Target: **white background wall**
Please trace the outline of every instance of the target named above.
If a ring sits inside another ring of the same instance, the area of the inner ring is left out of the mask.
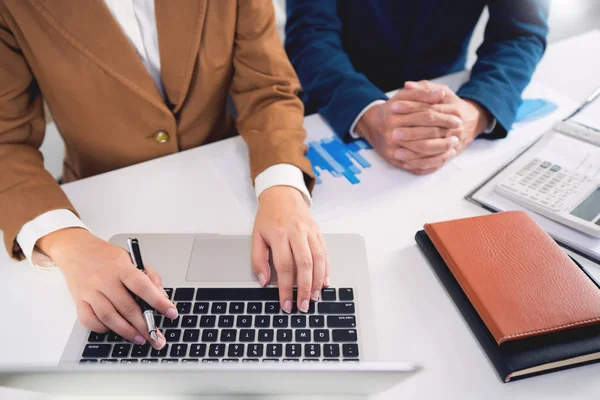
[[[593,29],[600,29],[600,0],[553,0],[549,24],[550,28],[549,41],[555,41]],[[64,145],[56,129],[49,129],[41,149],[44,155],[46,168],[57,178],[62,174],[62,160],[64,153]],[[488,16],[486,11],[478,23],[472,40],[469,49],[468,66],[472,65],[476,59],[475,52],[483,40],[485,27]],[[273,0],[275,8],[277,26],[283,41],[285,21],[285,0]]]

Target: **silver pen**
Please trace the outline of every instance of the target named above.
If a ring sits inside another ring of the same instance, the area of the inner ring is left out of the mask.
[[[600,86],[594,90],[594,91],[583,103],[582,105],[577,108],[574,112],[564,119],[564,121],[566,121],[573,117],[591,103],[598,97],[600,96]]]
[[[142,310],[147,329],[150,336],[154,343],[158,342],[157,330],[154,315],[154,311],[147,302],[138,296],[135,296],[136,301]],[[145,273],[144,265],[142,259],[138,239],[134,238],[128,238],[127,243],[132,262],[136,267],[138,269]]]

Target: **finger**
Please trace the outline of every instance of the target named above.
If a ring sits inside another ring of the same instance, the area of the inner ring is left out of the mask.
[[[321,247],[323,251],[325,259],[325,264],[324,283],[324,287],[329,287],[330,285],[330,266],[328,254],[326,244],[322,234],[319,232],[317,236],[320,243],[321,243]]]
[[[144,336],[145,340],[154,345],[157,345],[151,339],[142,311],[130,293],[123,286],[113,289],[109,288],[103,293],[106,297],[113,305],[119,314],[140,333]]]
[[[281,308],[284,312],[291,313],[292,309],[294,275],[294,266],[292,252],[287,237],[282,235],[276,239],[278,240],[271,241],[271,250],[273,254],[273,260],[277,275]]]
[[[434,139],[405,142],[401,143],[398,150],[407,149],[419,154],[420,158],[424,156],[432,156],[442,154],[452,149],[456,149],[460,143],[460,140],[454,136],[449,136],[451,137],[440,139]],[[395,154],[396,158],[400,160],[408,160],[399,154]]]
[[[152,267],[145,265],[144,267],[146,274],[154,285],[161,290],[161,291],[167,298],[169,297],[163,286],[162,279],[160,276]]]
[[[269,263],[269,249],[267,244],[258,231],[254,231],[252,237],[252,253],[251,257],[253,270],[257,277],[261,286],[264,287],[270,282],[271,276],[270,278],[271,271]]]
[[[455,130],[437,127],[421,126],[423,127],[403,127],[394,129],[392,133],[392,140],[399,145],[412,141],[419,141],[429,139],[436,139],[445,138],[452,135]]]
[[[460,118],[461,118],[461,113],[459,108],[456,104],[452,103],[445,104],[439,103],[441,104],[435,104],[430,106],[431,109],[438,112],[451,115],[454,115]]]
[[[88,329],[94,332],[101,333],[105,333],[109,331],[109,328],[105,325],[98,319],[91,306],[87,302],[83,301],[78,301],[77,312],[78,318],[81,324]]]
[[[95,314],[101,323],[117,334],[130,341],[137,344],[144,344],[146,340],[141,332],[140,332],[124,319],[117,311],[111,302],[100,292],[96,292],[90,300],[89,303],[92,307]]]
[[[308,243],[312,254],[313,266],[312,273],[311,300],[316,301],[320,300],[320,294],[323,287],[326,267],[325,264],[325,253],[319,240],[317,235],[308,235]]]
[[[439,104],[432,105],[428,103],[424,102],[413,101],[401,100],[396,101],[392,101],[390,105],[390,109],[394,112],[400,114],[408,114],[421,111],[425,111],[434,106],[439,106]]]
[[[441,113],[430,109],[429,110],[408,114],[393,114],[387,117],[388,126],[401,127],[437,127],[451,129],[455,129],[461,127],[463,124],[461,119],[458,116]]]
[[[420,176],[429,174],[434,172],[440,169],[443,166],[441,166],[433,168],[424,170],[411,170],[409,171],[415,175],[419,175]]]
[[[124,285],[135,294],[146,301],[150,306],[163,315],[170,319],[177,319],[178,313],[174,305],[152,282],[148,276],[136,268],[132,266],[129,268],[122,268],[120,271],[120,278]]]
[[[438,103],[443,100],[446,95],[445,91],[438,88],[413,87],[415,88],[404,87],[406,88],[400,90],[391,98],[395,101],[400,100],[420,102],[424,102],[430,104],[434,104]]]
[[[307,312],[309,307],[309,303],[311,296],[311,292],[313,276],[313,257],[307,236],[302,231],[291,236],[290,242],[296,266],[297,298],[297,308],[302,312]]]
[[[413,170],[426,170],[442,166],[448,161],[456,155],[456,149],[452,149],[447,152],[443,154],[437,156],[415,159],[408,162],[407,163],[406,169]]]

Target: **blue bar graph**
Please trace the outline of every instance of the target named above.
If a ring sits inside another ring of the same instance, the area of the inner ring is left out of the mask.
[[[362,169],[370,168],[371,164],[362,156],[359,153],[364,150],[368,150],[372,148],[367,142],[361,139],[350,143],[343,143],[337,136],[316,141],[308,142],[308,151],[307,156],[311,162],[316,176],[316,183],[321,185],[322,181],[321,175],[324,171],[328,171],[333,177],[343,177],[353,185],[361,183],[357,176],[361,174]]]

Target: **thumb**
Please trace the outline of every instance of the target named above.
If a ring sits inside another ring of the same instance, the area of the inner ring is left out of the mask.
[[[271,271],[269,263],[269,247],[259,232],[255,231],[252,237],[252,267],[254,272],[257,276],[259,282],[262,287],[266,286],[270,280],[270,275]]]

